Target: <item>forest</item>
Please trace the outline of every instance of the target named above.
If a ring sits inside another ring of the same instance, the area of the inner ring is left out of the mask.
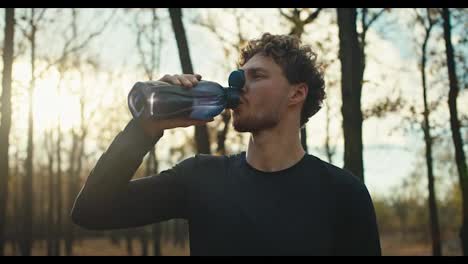
[[[314,50],[323,66],[327,95],[320,110],[300,132],[301,142],[306,152],[351,172],[365,183],[370,192],[376,212],[383,255],[467,256],[468,252],[468,96],[468,33],[468,9],[463,8],[104,8],[4,8],[0,13],[1,90],[0,113],[0,256],[52,256],[95,255],[172,256],[190,256],[189,228],[185,220],[175,219],[136,228],[104,231],[90,231],[75,225],[70,218],[70,212],[77,195],[97,161],[131,118],[127,103],[127,95],[135,82],[159,79],[166,74],[201,74],[204,80],[211,80],[226,86],[229,73],[237,68],[241,48],[250,40],[265,33],[294,35]],[[168,130],[158,143],[145,157],[134,178],[156,174],[195,154],[229,155],[245,151],[250,135],[233,130],[231,111],[227,108],[209,124]]]

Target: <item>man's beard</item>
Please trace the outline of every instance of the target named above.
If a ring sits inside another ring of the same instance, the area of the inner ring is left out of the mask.
[[[239,113],[234,113],[233,124],[235,130],[239,132],[249,132],[253,133],[257,132],[274,127],[279,123],[279,113],[276,111],[272,111],[268,113],[259,113],[251,115],[244,113],[242,115]]]

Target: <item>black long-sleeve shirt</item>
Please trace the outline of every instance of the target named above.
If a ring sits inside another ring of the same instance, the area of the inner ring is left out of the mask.
[[[145,136],[138,123],[132,120],[117,136],[104,154],[99,159],[78,196],[71,213],[73,221],[84,228],[97,230],[127,228],[141,226],[176,218],[188,219],[191,255],[382,255],[374,207],[366,186],[350,173],[308,154],[292,167],[276,172],[262,172],[246,163],[245,152],[236,155],[224,156],[197,155],[182,161],[175,166],[156,175],[131,180],[146,154],[161,137],[152,139]]]

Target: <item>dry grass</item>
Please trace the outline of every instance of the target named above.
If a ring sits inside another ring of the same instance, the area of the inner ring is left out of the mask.
[[[382,251],[382,255],[387,256],[428,256],[432,255],[432,250],[430,242],[419,242],[408,240],[404,240],[397,235],[381,235]],[[99,239],[90,239],[84,240],[80,243],[75,243],[73,253],[78,256],[128,256],[126,248],[126,243],[122,240],[119,245],[112,244],[110,239],[103,238]],[[162,245],[162,256],[190,256],[188,241],[184,247],[176,247],[170,243],[166,243]],[[443,242],[443,256],[461,256],[460,243],[455,236]],[[33,256],[46,256],[46,246],[45,241],[39,241],[34,243]],[[136,256],[141,255],[141,243],[137,240],[133,240],[133,251],[131,255]],[[11,244],[7,244],[6,251],[6,255],[14,255]],[[151,242],[149,242],[149,255],[153,255],[152,253]]]
[[[80,242],[75,243],[73,249],[73,255],[78,256],[128,256],[125,242],[121,241],[120,245],[116,245],[111,243],[110,239],[101,238],[103,239],[91,239],[83,240],[80,244]],[[187,242],[185,247],[176,247],[171,244],[173,243],[166,243],[162,245],[161,252],[161,256],[189,256],[189,246]],[[45,241],[35,241],[32,254],[34,256],[47,256],[47,250]],[[140,256],[142,251],[140,241],[136,240],[133,240],[133,248],[131,256]],[[13,254],[13,250],[11,244],[7,244],[5,255],[19,255],[17,254]],[[153,255],[152,247],[152,243],[148,242],[149,255]]]
[[[381,236],[382,255],[387,256],[432,256],[432,246],[431,241],[425,241],[410,239],[402,239],[401,236],[393,234],[389,235],[386,234]],[[462,255],[460,242],[458,238],[454,235],[443,241],[442,248],[442,254],[445,256],[460,256]]]

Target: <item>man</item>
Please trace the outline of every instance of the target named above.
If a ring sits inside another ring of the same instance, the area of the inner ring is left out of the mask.
[[[77,198],[72,213],[72,218],[75,223],[85,228],[98,230],[137,227],[176,218],[188,219],[191,255],[381,255],[377,223],[372,201],[367,189],[354,175],[306,153],[300,143],[300,129],[320,108],[325,95],[323,78],[316,60],[316,54],[307,46],[301,46],[298,39],[288,36],[265,33],[260,39],[254,39],[242,50],[240,64],[245,74],[245,83],[239,106],[233,110],[233,126],[239,132],[251,132],[250,140],[246,151],[236,155],[221,156],[199,155],[185,159],[172,168],[153,176],[131,180],[145,155],[163,135],[166,129],[203,124],[210,121],[179,119],[155,121],[141,120],[131,120],[98,161]],[[160,81],[181,85],[189,89],[202,79],[200,75],[165,75]]]

